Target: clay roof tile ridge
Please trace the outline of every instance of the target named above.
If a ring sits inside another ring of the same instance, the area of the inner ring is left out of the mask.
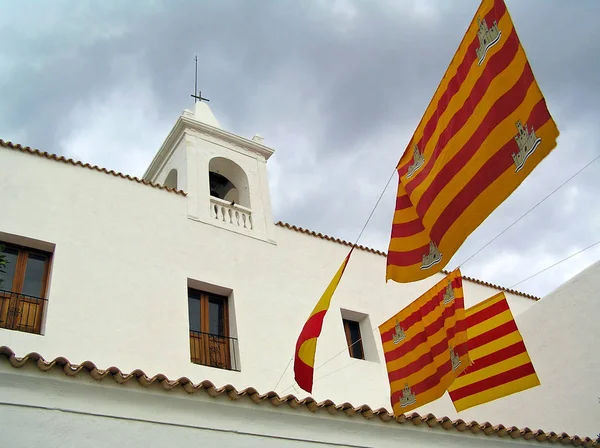
[[[133,181],[159,189],[165,189],[164,186],[150,182],[145,181],[139,178],[124,174],[113,170],[109,170],[103,167],[102,168],[95,165],[92,166],[88,163],[84,163],[78,160],[74,160],[61,155],[60,156],[26,146],[1,139],[0,140],[0,146],[7,148],[24,152],[46,158],[63,163],[81,167],[105,173],[117,177]],[[181,190],[166,190],[186,197],[188,194]]]
[[[281,221],[277,221],[274,225],[285,228],[316,237],[341,244],[347,246],[353,246],[351,242],[337,238],[335,238],[325,234],[317,233],[315,231],[307,229]],[[519,291],[467,276],[463,275],[463,279],[480,285],[489,287],[527,298],[537,301],[541,299],[540,298],[531,294]],[[365,251],[373,253],[378,255],[388,257],[385,252],[372,248],[361,245],[356,245],[355,248]],[[442,274],[448,274],[448,271],[444,270],[443,269]]]

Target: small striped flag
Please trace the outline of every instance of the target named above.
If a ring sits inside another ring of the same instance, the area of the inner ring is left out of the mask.
[[[396,416],[421,406],[442,396],[455,379],[470,363],[468,351],[462,280],[460,270],[455,270],[432,288],[379,327],[390,385],[391,405]]]
[[[324,319],[329,307],[334,293],[340,281],[354,248],[352,248],[330,282],[325,291],[315,306],[303,327],[297,341],[295,350],[294,369],[295,379],[298,385],[307,392],[312,393],[314,370],[314,364],[316,352],[317,341],[322,329]]]
[[[466,310],[466,320],[469,343],[469,354],[473,362],[455,381],[450,388],[449,393],[455,407],[459,412],[468,408],[516,393],[536,386],[540,383],[520,333],[517,327],[505,296],[502,292]]]
[[[483,0],[397,167],[399,178],[395,210],[388,253],[386,278],[399,282],[410,282],[426,278],[442,270],[470,234],[512,193],[555,146],[559,132],[549,112],[503,0]]]

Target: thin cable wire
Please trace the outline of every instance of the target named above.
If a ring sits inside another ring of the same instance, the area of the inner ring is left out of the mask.
[[[599,244],[600,244],[600,240],[566,257],[520,281],[509,287],[509,289],[513,289],[516,286],[546,271],[583,252]],[[357,361],[355,361],[315,379],[316,381],[332,374],[340,371],[354,364]],[[322,367],[348,349],[349,347],[343,350],[332,357],[313,370],[316,370]],[[356,342],[351,345],[350,347],[355,344],[362,340],[360,337]],[[292,385],[284,390],[284,392],[292,387]],[[374,333],[378,328],[377,326],[373,331]]]
[[[291,357],[289,361],[281,375],[278,380],[273,390],[277,390],[276,389],[283,377],[285,373],[289,367],[290,364],[293,359],[293,357]]]
[[[516,286],[538,275],[587,250],[599,244],[600,244],[600,240],[570,255],[547,267],[520,281],[509,287],[509,289],[513,289]],[[355,344],[362,341],[362,337],[356,341],[348,347],[345,348],[315,368],[314,371],[318,370],[346,351]],[[354,362],[326,374],[314,380],[316,381],[332,374],[352,365]],[[283,393],[294,386],[292,385],[283,390]],[[378,330],[379,326],[371,330],[374,332]]]
[[[384,195],[393,177],[396,172],[396,168],[394,168],[386,184],[369,215],[355,242],[352,247],[356,247],[357,244],[364,232],[374,213],[376,209]]]
[[[521,220],[554,194],[565,185],[577,176],[597,160],[600,159],[600,155],[598,155],[567,179],[521,216],[486,244],[459,265],[461,267],[481,252],[492,243]],[[371,212],[356,241],[352,247],[354,248],[362,235],[387,189],[397,169],[394,169],[383,190]],[[511,289],[520,284],[578,254],[600,243],[599,241],[566,258],[523,280],[510,287]],[[346,351],[349,347],[342,350],[315,368],[314,371],[322,367]],[[350,347],[363,339],[361,337],[355,342]],[[326,376],[342,369],[338,369],[325,375]],[[293,385],[283,390],[289,390]],[[378,326],[373,331],[378,330]],[[317,380],[325,376],[314,379]],[[291,361],[289,361],[288,368]]]
[[[393,177],[396,172],[396,168],[394,168],[382,191],[370,213],[365,223],[352,246],[351,250],[357,246],[358,242],[363,234],[373,215],[380,202],[384,195]],[[293,359],[293,355],[288,362],[277,383],[274,389],[275,391],[279,383],[285,374],[291,363]],[[342,351],[336,356],[344,352]],[[289,389],[289,387],[286,389],[285,390]]]
[[[491,240],[472,255],[464,261],[457,266],[461,267],[477,255],[507,231],[515,225],[522,219],[535,209],[542,203],[570,181],[578,175],[593,163],[600,158],[600,155],[596,157],[556,188],[552,192],[546,196],[520,217],[506,228],[498,234]]]
[[[580,250],[545,268],[526,278],[516,283],[509,288],[511,289],[520,284],[546,271],[579,254],[599,244],[600,244],[600,241],[598,241]]]
[[[356,344],[362,341],[362,337],[361,337],[358,339],[353,343],[349,346],[348,346],[344,349],[320,365],[314,368],[316,369],[313,370],[316,370],[322,367],[335,358],[343,353],[348,350]]]
[[[513,289],[516,286],[538,275],[587,250],[599,244],[600,244],[600,241],[598,241],[574,253],[551,265],[520,281],[509,287],[509,289]],[[337,372],[338,372],[354,364],[357,361],[355,361],[342,367],[332,371],[322,376],[315,379],[315,383],[318,380]],[[347,347],[314,369],[314,371],[322,367],[347,350],[349,347]],[[362,340],[362,337],[355,341],[351,346],[357,343]],[[282,393],[293,387],[292,385],[285,389],[284,389]],[[374,333],[378,328],[377,326],[373,331]]]
[[[598,159],[600,159],[600,155],[598,155],[552,191],[525,213],[472,255],[458,266],[461,267],[477,255],[502,235],[535,209],[542,203],[554,194],[565,185],[582,172]],[[540,271],[510,287],[511,289],[520,284],[563,262],[600,243],[599,241],[591,245]],[[377,201],[358,237],[352,247],[355,247],[367,226],[374,212],[386,191],[396,171],[394,168],[394,171],[388,180],[384,189]],[[343,353],[355,344],[362,340],[362,336],[350,346],[345,348],[318,366],[314,368],[314,371],[318,370]],[[315,381],[350,366],[355,363],[351,363],[343,367],[333,371],[325,375],[315,379]],[[282,391],[282,393],[293,387],[293,384]],[[372,331],[374,332],[379,328],[377,327]]]
[[[354,364],[359,360],[355,359],[353,361],[348,364],[337,369],[327,373],[315,379],[314,381],[320,380],[324,378],[340,371]]]
[[[362,341],[362,336],[349,346],[346,347],[342,350],[318,366],[314,368],[313,372],[319,369],[346,351],[357,343]],[[354,363],[354,362],[341,368],[328,373],[320,377],[313,380],[316,381],[342,369]],[[282,393],[294,387],[294,383],[283,390]],[[379,327],[375,327],[372,331],[373,332],[377,331]]]

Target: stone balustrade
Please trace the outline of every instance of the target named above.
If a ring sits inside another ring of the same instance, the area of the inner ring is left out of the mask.
[[[231,202],[227,201],[211,196],[210,200],[211,214],[212,218],[228,224],[250,230],[252,229],[251,210],[247,208],[237,204],[232,205]]]

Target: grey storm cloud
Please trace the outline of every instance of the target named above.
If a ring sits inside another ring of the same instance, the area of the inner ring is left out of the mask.
[[[0,137],[141,176],[181,109],[191,106],[194,55],[200,59],[200,87],[224,128],[248,137],[259,131],[277,151],[269,163],[275,218],[351,240],[358,235],[421,117],[478,6],[478,0],[330,1],[319,0],[303,1],[229,0],[219,1],[146,1],[23,2],[3,5],[0,20],[0,57],[4,69],[0,73]],[[505,203],[469,238],[450,266],[466,259],[600,152],[599,110],[600,28],[596,26],[600,3],[594,0],[505,0],[538,81],[561,132],[558,147]],[[599,184],[600,162],[596,162],[467,264],[463,272],[509,285],[598,239],[600,225]],[[360,242],[385,250],[389,236],[396,182],[394,177]],[[523,289],[542,295],[558,285],[575,268],[571,265],[522,285]],[[97,118],[92,111],[109,102],[111,107],[99,131],[88,135],[82,129]],[[117,138],[110,133],[128,119],[128,114],[153,117],[146,127],[142,118]],[[600,256],[598,250],[575,263],[580,269]],[[83,137],[67,148],[66,137],[79,130]],[[141,132],[150,135],[140,147],[129,149]],[[165,132],[152,134],[153,126]]]

